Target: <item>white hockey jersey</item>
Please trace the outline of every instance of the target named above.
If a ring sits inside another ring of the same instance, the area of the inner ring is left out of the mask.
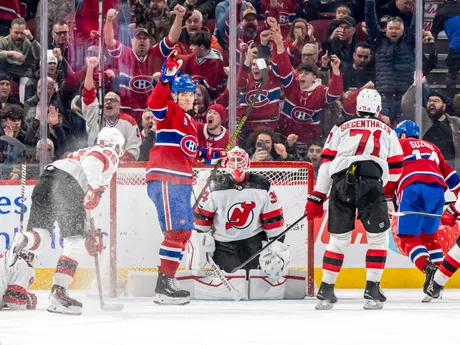
[[[331,176],[334,174],[349,168],[352,163],[360,161],[373,161],[381,167],[382,171],[382,181],[384,186],[389,181],[397,181],[402,173],[403,159],[403,152],[396,134],[392,129],[380,120],[373,118],[354,118],[332,128],[322,152],[322,164],[319,171],[315,190],[325,194],[328,194],[331,184]]]
[[[12,309],[25,309],[29,300],[28,294],[31,294],[27,291],[33,283],[35,278],[35,271],[33,267],[29,266],[27,262],[20,257],[18,259],[16,263],[11,267],[8,266],[6,262],[5,253],[0,253],[0,308],[5,304]]]
[[[210,180],[209,191],[203,196],[202,203],[194,212],[195,226],[198,230],[207,231],[212,230],[215,241],[229,242],[248,239],[263,231],[267,233],[267,237],[274,237],[280,234],[284,229],[283,211],[277,196],[270,183],[267,179],[259,175],[248,173],[243,183],[236,184],[229,174],[217,175]]]
[[[61,170],[65,171],[74,177],[85,192],[88,188],[89,184],[93,189],[109,185],[113,175],[117,169],[119,164],[119,158],[117,153],[110,147],[94,146],[70,153],[67,158],[58,160],[50,164]]]

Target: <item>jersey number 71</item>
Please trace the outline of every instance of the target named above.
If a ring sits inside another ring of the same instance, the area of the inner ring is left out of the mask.
[[[371,154],[373,156],[379,157],[381,131],[377,130],[373,132],[369,130],[359,129],[351,129],[349,135],[352,136],[361,135],[361,138],[357,149],[355,155],[359,155],[363,154],[370,136],[374,137],[373,138],[374,145],[373,150]]]

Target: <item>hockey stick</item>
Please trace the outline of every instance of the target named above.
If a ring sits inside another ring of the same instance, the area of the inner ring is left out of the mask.
[[[266,64],[264,59],[257,59],[256,61],[262,75],[262,81],[254,97],[251,101],[243,116],[230,139],[228,144],[225,149],[225,152],[227,152],[231,149],[234,142],[236,138],[239,134],[247,119],[255,103],[258,99],[263,89],[268,81],[268,67]],[[207,179],[201,191],[192,207],[192,211],[196,209],[205,193],[208,188],[210,179],[216,174],[221,164],[222,160],[223,159],[219,159],[211,173]]]
[[[222,283],[226,288],[231,296],[235,301],[240,301],[241,297],[239,291],[234,288],[233,286],[220,269],[214,261],[210,255],[206,254],[208,264],[209,264]]]
[[[230,273],[234,273],[245,266],[255,258],[263,251],[267,248],[272,244],[283,236],[290,230],[307,216],[307,214],[305,213],[285,230],[277,236],[272,238],[271,239],[268,243],[255,253],[251,256],[245,261],[241,264],[232,270]]]
[[[421,212],[407,211],[404,211],[400,212],[392,212],[391,215],[394,216],[398,216],[415,215],[427,217],[437,218],[441,218],[442,216],[442,215],[427,213]],[[460,217],[457,217],[457,219],[460,219]]]
[[[98,288],[99,301],[100,303],[101,310],[106,311],[119,311],[123,310],[124,306],[125,305],[119,304],[105,304],[103,297],[102,284],[101,277],[98,254],[97,253],[94,257],[95,262],[96,276]],[[89,216],[90,226],[92,230],[95,230],[94,221],[94,220],[89,210],[88,212]]]
[[[21,233],[23,232],[24,214],[25,195],[26,177],[27,170],[26,165],[24,162],[22,165],[21,163],[21,188],[20,195],[21,199],[20,212],[20,219],[19,230]]]

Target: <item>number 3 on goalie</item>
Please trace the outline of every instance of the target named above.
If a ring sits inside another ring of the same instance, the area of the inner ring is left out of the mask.
[[[275,204],[278,200],[276,195],[274,191],[272,191],[269,193],[270,199],[271,204]]]

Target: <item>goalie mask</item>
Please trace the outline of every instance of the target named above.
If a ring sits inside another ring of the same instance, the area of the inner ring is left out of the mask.
[[[238,182],[242,181],[244,177],[247,170],[249,169],[250,165],[249,155],[242,149],[237,146],[231,150],[227,153],[227,157],[224,166],[229,172],[232,176],[234,180]]]
[[[117,153],[120,158],[123,154],[123,149],[125,142],[125,140],[121,132],[116,128],[112,127],[104,127],[99,133],[97,139],[97,145],[113,148]]]

